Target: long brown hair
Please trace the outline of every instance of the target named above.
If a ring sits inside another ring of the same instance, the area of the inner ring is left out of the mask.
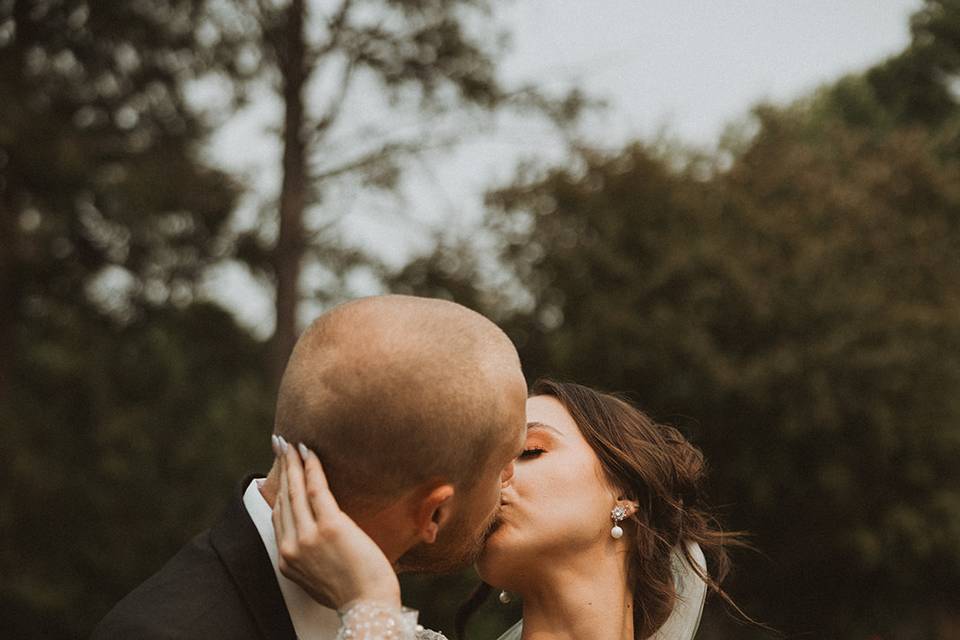
[[[530,396],[553,396],[564,406],[597,456],[608,482],[623,492],[624,498],[637,501],[639,508],[623,523],[631,529],[628,577],[633,593],[634,636],[639,640],[650,636],[665,623],[677,600],[671,560],[674,548],[680,548],[688,563],[701,575],[708,587],[748,620],[720,585],[730,569],[729,548],[746,546],[741,532],[723,532],[704,501],[701,485],[705,474],[704,456],[675,427],[656,423],[637,407],[621,397],[596,391],[582,385],[541,379],[532,386]],[[467,619],[480,605],[491,589],[483,584],[457,614],[456,635],[463,637]],[[688,542],[698,542],[708,560],[709,572],[702,572],[687,550]]]

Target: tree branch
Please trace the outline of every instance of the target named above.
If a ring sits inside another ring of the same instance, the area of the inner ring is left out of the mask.
[[[340,45],[342,35],[350,13],[355,0],[344,0],[339,8],[331,17],[327,19],[327,26],[330,36],[327,42],[315,50],[311,55],[315,58],[319,58],[330,53]]]
[[[315,137],[314,142],[320,142],[339,117],[350,87],[354,73],[355,63],[353,59],[348,59],[344,65],[337,91],[326,108],[325,113],[319,119],[314,128]]]
[[[453,147],[459,140],[459,136],[453,135],[431,143],[420,141],[390,142],[384,144],[374,151],[359,156],[333,167],[311,174],[312,180],[321,181],[341,176],[345,174],[370,168],[377,163],[395,156],[406,155],[415,155],[426,151]]]

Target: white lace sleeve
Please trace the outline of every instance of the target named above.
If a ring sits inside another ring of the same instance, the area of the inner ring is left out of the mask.
[[[404,607],[400,609],[374,602],[358,601],[339,611],[341,618],[341,625],[336,640],[447,640],[443,635],[437,632],[425,629],[417,623],[418,611]]]

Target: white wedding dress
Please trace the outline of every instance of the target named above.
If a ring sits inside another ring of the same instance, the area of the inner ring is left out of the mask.
[[[350,607],[342,615],[342,625],[336,640],[447,640],[443,634],[424,628],[417,624],[417,612],[405,608],[402,612],[370,603],[361,602]],[[707,585],[685,558],[679,549],[674,549],[672,560],[677,597],[677,602],[666,622],[649,640],[692,640],[698,628],[707,591]],[[696,542],[690,542],[687,547],[690,556],[699,566],[701,572],[706,573],[706,563],[702,550]],[[501,636],[498,640],[520,640],[522,635],[522,620]]]

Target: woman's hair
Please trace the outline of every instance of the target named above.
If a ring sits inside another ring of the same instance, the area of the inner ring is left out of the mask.
[[[634,636],[638,639],[648,638],[665,623],[677,600],[672,565],[673,550],[680,549],[690,565],[705,581],[709,590],[716,593],[735,609],[740,611],[720,586],[730,567],[728,547],[746,546],[740,533],[721,531],[703,500],[701,485],[706,470],[703,455],[676,428],[656,423],[639,409],[624,399],[577,384],[541,379],[532,386],[530,396],[552,396],[565,407],[599,460],[606,480],[627,499],[636,501],[640,507],[623,523],[632,528],[628,573],[634,600]],[[482,586],[461,609],[457,617],[457,635],[462,638],[467,620],[489,592],[489,587]],[[686,546],[690,542],[698,542],[712,570],[708,576],[690,556]]]

